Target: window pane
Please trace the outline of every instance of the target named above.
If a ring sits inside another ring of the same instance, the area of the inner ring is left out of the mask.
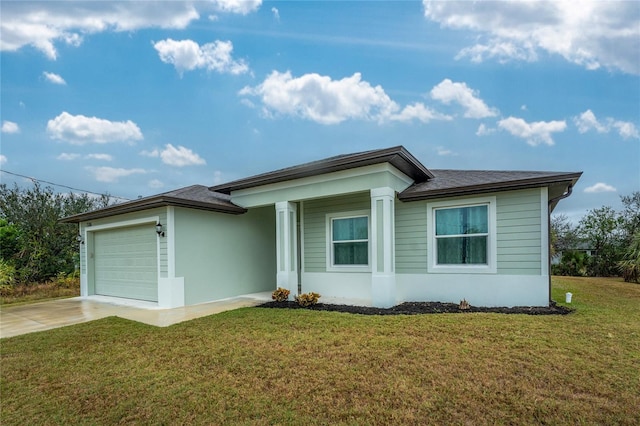
[[[461,209],[456,208],[450,209],[436,210],[436,235],[457,235],[462,233]]]
[[[464,230],[464,234],[484,233],[488,233],[488,210],[487,206],[477,206],[466,208],[467,212],[466,221],[466,226]]]
[[[334,265],[368,265],[368,242],[355,242],[353,243],[334,243]]]
[[[480,206],[456,208],[444,209],[436,210],[436,235],[460,235],[480,233],[488,233],[488,207],[486,206]]]
[[[463,237],[441,238],[437,238],[437,263],[440,265],[479,264],[487,264],[487,236],[479,236],[477,237]]]
[[[362,217],[339,219],[333,219],[332,227],[333,237],[333,241],[344,241],[368,239],[368,218],[366,217]]]

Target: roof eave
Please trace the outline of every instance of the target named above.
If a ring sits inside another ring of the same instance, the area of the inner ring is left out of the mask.
[[[134,202],[119,204],[105,208],[84,213],[77,214],[60,219],[59,222],[64,223],[75,223],[107,217],[115,215],[128,213],[160,207],[170,206],[174,206],[232,214],[242,214],[247,212],[247,209],[233,205],[217,205],[201,201],[187,200],[175,197],[161,196]]]
[[[535,178],[516,181],[501,182],[441,189],[436,190],[417,192],[412,192],[407,190],[399,194],[398,197],[401,201],[416,201],[437,198],[445,198],[459,196],[473,195],[490,192],[498,192],[542,187],[557,184],[574,185],[583,173],[581,172],[553,176],[545,178]]]

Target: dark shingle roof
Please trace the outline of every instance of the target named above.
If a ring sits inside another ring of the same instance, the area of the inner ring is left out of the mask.
[[[472,170],[444,170],[430,169],[434,177],[428,181],[414,184],[399,194],[399,200],[409,201],[433,198],[475,194],[491,191],[500,191],[547,186],[557,184],[574,185],[582,173],[577,173],[534,171],[494,171]]]
[[[83,221],[89,220],[158,207],[167,206],[177,206],[212,211],[234,214],[238,214],[245,213],[247,210],[232,203],[229,196],[224,194],[214,192],[202,185],[193,185],[191,186],[123,203],[116,204],[108,207],[63,218],[60,222],[77,223]]]
[[[416,182],[422,182],[432,177],[432,173],[402,146],[398,146],[390,148],[382,149],[337,156],[282,169],[210,187],[211,190],[228,194],[232,191],[312,176],[360,167],[388,162],[405,174],[410,177]]]
[[[572,187],[580,177],[581,173],[526,171],[439,170],[429,170],[416,159],[402,146],[337,156],[250,177],[208,188],[202,185],[195,185],[132,201],[114,205],[101,209],[64,218],[60,222],[77,223],[83,221],[163,206],[178,206],[234,214],[242,214],[248,210],[231,202],[230,191],[243,189],[376,164],[389,163],[414,180],[414,184],[398,195],[401,201],[414,201],[428,199],[548,186],[550,199],[563,194],[567,188]]]

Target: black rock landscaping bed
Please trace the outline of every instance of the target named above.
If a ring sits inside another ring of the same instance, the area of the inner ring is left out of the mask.
[[[573,312],[573,309],[558,305],[553,302],[550,306],[546,307],[479,307],[471,306],[467,309],[460,309],[459,305],[452,303],[430,302],[406,302],[390,308],[379,308],[347,305],[329,304],[320,303],[307,307],[303,307],[294,301],[288,301],[282,302],[272,301],[257,306],[261,308],[275,308],[304,309],[320,311],[329,311],[368,315],[409,315],[443,313],[492,313],[515,314],[540,315],[565,315]]]

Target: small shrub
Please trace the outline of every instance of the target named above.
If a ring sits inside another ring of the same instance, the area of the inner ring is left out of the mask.
[[[14,285],[15,281],[16,272],[15,267],[11,264],[0,258],[0,285],[5,286],[10,286]]]
[[[283,302],[288,300],[290,293],[291,292],[287,289],[283,289],[285,288],[278,287],[272,294],[272,299],[278,302]]]
[[[625,282],[633,282],[640,283],[640,232],[636,232],[631,243],[627,249],[623,260],[617,263],[618,268],[622,275]]]
[[[14,288],[12,285],[4,284],[0,284],[0,297],[5,297],[12,296],[14,293]]]
[[[67,274],[63,272],[59,272],[56,277],[51,280],[51,282],[54,286],[59,288],[68,289],[75,288],[79,286],[79,277],[77,273],[73,273]]]
[[[459,304],[459,309],[462,310],[466,310],[470,309],[470,305],[466,299],[462,299]]]
[[[300,306],[305,307],[311,306],[317,304],[320,297],[322,297],[317,293],[311,292],[309,293],[305,293],[295,296],[295,300]]]

